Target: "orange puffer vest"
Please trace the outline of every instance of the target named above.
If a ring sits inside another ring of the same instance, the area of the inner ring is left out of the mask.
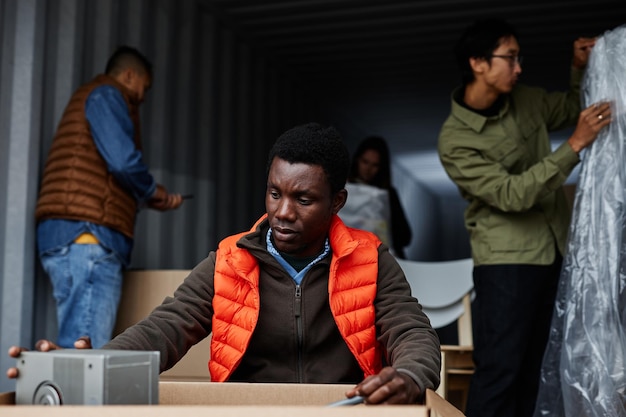
[[[339,331],[366,376],[378,373],[382,367],[382,348],[376,338],[374,301],[377,290],[378,264],[378,247],[381,242],[373,234],[346,227],[338,216],[334,216],[330,230],[330,243],[333,250],[328,285],[330,307]],[[259,267],[256,259],[246,250],[237,247],[236,242],[243,236],[255,230],[267,216],[263,216],[250,231],[228,237],[219,244],[215,263],[212,332],[212,336],[209,369],[212,381],[221,382],[226,381],[237,367],[246,351],[252,334],[256,326],[260,309],[259,288]]]

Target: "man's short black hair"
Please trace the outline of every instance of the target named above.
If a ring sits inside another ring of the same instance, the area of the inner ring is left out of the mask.
[[[325,173],[333,195],[345,188],[350,165],[349,152],[337,130],[332,127],[323,127],[317,123],[310,123],[297,126],[283,133],[277,140],[269,152],[267,168],[267,175],[275,156],[290,163],[301,163],[321,166]]]
[[[487,18],[476,20],[473,24],[466,28],[455,46],[455,54],[458,66],[461,72],[461,77],[463,85],[467,85],[474,80],[474,75],[469,62],[469,58],[481,58],[489,60],[494,51],[499,47],[503,38],[506,39],[511,37],[518,39],[517,33],[513,27],[504,20],[495,18]]]
[[[143,54],[133,47],[124,45],[118,47],[109,59],[106,65],[105,72],[108,75],[114,76],[124,70],[131,68],[140,73],[145,72],[148,76],[152,77],[152,64]]]

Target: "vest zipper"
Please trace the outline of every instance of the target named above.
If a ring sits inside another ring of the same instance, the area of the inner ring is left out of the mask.
[[[297,378],[298,382],[303,383],[302,374],[302,343],[303,335],[301,313],[302,308],[302,304],[301,300],[302,294],[301,286],[297,283],[295,291],[295,313],[297,336]]]

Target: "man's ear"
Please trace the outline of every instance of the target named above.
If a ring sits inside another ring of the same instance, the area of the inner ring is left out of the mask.
[[[484,58],[477,58],[473,57],[469,59],[470,66],[472,70],[475,74],[481,74],[485,72],[489,67],[488,61]]]
[[[132,85],[135,75],[135,71],[131,68],[126,68],[120,72],[116,78],[118,82],[119,82],[123,85],[130,88]]]
[[[333,214],[337,214],[345,204],[347,200],[348,194],[347,190],[345,188],[336,193],[333,199]]]

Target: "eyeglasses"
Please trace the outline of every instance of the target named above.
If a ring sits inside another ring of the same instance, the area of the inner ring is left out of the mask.
[[[491,55],[492,58],[500,58],[508,60],[511,67],[514,67],[516,63],[517,64],[521,66],[521,65],[523,61],[523,57],[518,55]]]

